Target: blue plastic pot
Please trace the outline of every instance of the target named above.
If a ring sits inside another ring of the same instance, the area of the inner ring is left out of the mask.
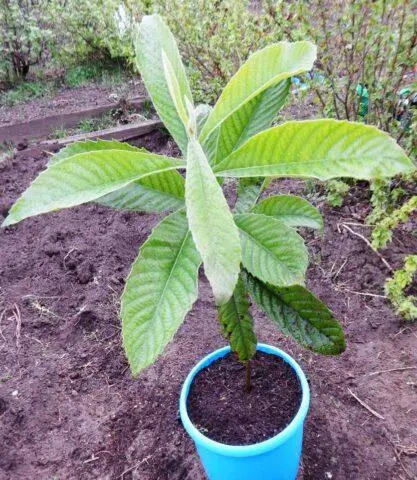
[[[230,352],[230,347],[224,347],[206,356],[191,370],[184,383],[180,398],[180,414],[184,427],[194,441],[201,460],[209,480],[296,480],[301,454],[304,422],[309,408],[310,396],[309,388],[305,375],[294,359],[278,348],[263,344],[258,344],[257,350],[278,356],[285,360],[294,370],[300,382],[302,389],[302,400],[299,410],[289,425],[277,435],[263,442],[244,446],[233,446],[220,443],[210,439],[202,434],[192,423],[187,412],[187,399],[193,380],[197,373],[218,359]]]

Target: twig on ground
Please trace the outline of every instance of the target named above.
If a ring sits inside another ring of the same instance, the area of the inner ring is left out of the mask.
[[[368,374],[370,376],[386,373],[398,371],[404,371],[408,370],[417,369],[417,366],[410,366],[408,367],[403,367],[388,369],[387,370],[375,371]]]
[[[345,260],[337,271],[333,276],[333,278],[335,281],[343,269],[346,265],[348,261],[348,258],[345,259]]]
[[[151,457],[151,455],[149,455],[143,459],[142,460],[131,467],[130,467],[124,471],[123,472],[119,477],[116,478],[120,479],[123,479],[124,475],[132,471],[136,470],[139,466],[148,461]]]
[[[84,464],[91,463],[91,462],[99,460],[100,457],[95,457],[94,452],[91,457],[91,458],[88,459],[83,462]]]
[[[14,310],[13,315],[16,322],[16,328],[15,332],[16,338],[16,346],[19,351],[20,347],[20,343],[21,327],[21,316],[20,311],[16,303],[14,305]]]
[[[72,247],[64,257],[63,260],[63,265],[65,270],[67,270],[66,261],[66,260],[71,253],[78,250],[77,249],[76,247]]]
[[[386,296],[384,295],[375,294],[368,292],[360,292],[352,290],[345,288],[340,288],[336,286],[335,289],[337,291],[346,292],[358,295],[367,296],[378,298],[384,298],[385,300]]]
[[[393,269],[389,263],[387,261],[382,255],[381,253],[374,249],[372,245],[367,238],[351,229],[346,223],[341,223],[340,225],[351,233],[364,241],[368,246],[381,260],[387,268],[388,270],[393,271]]]
[[[389,440],[392,445],[393,446],[395,455],[400,465],[404,472],[407,476],[409,480],[416,480],[417,478],[416,476],[411,474],[404,464],[402,460],[402,454],[409,455],[402,445],[394,443],[392,440]],[[412,453],[414,456],[417,452],[417,450],[415,450],[416,453]]]
[[[378,418],[382,420],[385,420],[385,418],[377,412],[374,410],[367,404],[362,400],[354,393],[352,391],[349,387],[348,390],[349,394],[355,398],[360,404],[361,405],[373,415]]]
[[[0,335],[6,343],[6,338],[4,336],[2,332],[1,325],[1,323],[6,314],[7,310],[7,308],[6,308],[1,312],[0,317]]]

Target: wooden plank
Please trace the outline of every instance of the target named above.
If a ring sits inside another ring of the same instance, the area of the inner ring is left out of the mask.
[[[62,147],[77,141],[102,139],[107,140],[112,140],[125,141],[134,139],[152,132],[163,126],[163,122],[159,120],[149,120],[149,121],[115,127],[103,130],[70,136],[65,138],[45,141],[40,143],[36,148],[46,148],[52,145]]]
[[[12,142],[16,144],[25,140],[33,140],[45,138],[56,128],[73,128],[77,126],[81,120],[92,118],[96,118],[113,109],[118,107],[118,104],[113,103],[110,103],[99,106],[85,109],[74,112],[57,114],[48,117],[31,120],[27,122],[23,122],[10,125],[5,125],[0,127],[0,143],[7,142]],[[149,101],[148,97],[139,97],[128,100],[128,105],[137,110],[140,109],[144,102]]]

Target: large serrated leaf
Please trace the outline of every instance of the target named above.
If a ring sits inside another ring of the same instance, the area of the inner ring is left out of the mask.
[[[253,328],[253,320],[250,311],[250,306],[242,279],[239,278],[232,296],[227,303],[219,307],[218,311],[219,319],[225,337],[229,340],[232,351],[236,353],[240,361],[247,361],[252,358],[256,350],[257,340]]]
[[[97,201],[102,204],[113,208],[151,213],[155,212],[174,211],[183,208],[185,204],[184,196],[185,192],[185,181],[181,174],[175,170],[171,170],[146,177],[141,180],[132,183],[123,188],[98,199]]]
[[[198,292],[198,271],[201,261],[191,236],[185,214],[178,212],[165,218],[153,231],[141,248],[129,274],[121,301],[121,310],[123,343],[133,375],[137,375],[144,368],[154,362],[174,335],[196,299]]]
[[[219,126],[224,121],[245,104],[269,88],[286,79],[296,74],[311,70],[316,57],[316,46],[309,42],[304,41],[291,43],[282,42],[271,45],[253,54],[242,66],[226,86],[208,119],[201,133],[200,140],[204,143]]]
[[[187,110],[182,97],[183,92],[180,86],[173,67],[165,51],[163,49],[162,54],[162,60],[164,71],[165,77],[170,94],[178,115],[186,128],[189,122]]]
[[[186,207],[189,224],[196,246],[203,260],[205,273],[212,287],[217,305],[227,302],[232,295],[237,281],[240,268],[241,254],[239,234],[223,193],[209,165],[206,157],[199,143],[194,139],[189,142],[187,157],[186,192]]]
[[[285,102],[291,83],[288,78],[269,88],[245,104],[231,115],[221,124],[217,146],[216,158],[214,164],[218,163],[247,141],[251,137],[265,129],[270,127],[277,114]]]
[[[303,282],[308,263],[308,255],[302,237],[293,229],[276,219],[262,215],[248,213],[234,215],[235,222],[240,232],[242,247],[242,263],[245,268],[259,279],[277,286],[286,286]]]
[[[239,180],[237,191],[237,199],[234,208],[234,213],[245,213],[249,211],[253,206],[256,202],[263,189],[264,179],[256,177],[251,177],[247,178],[243,178]]]
[[[261,214],[274,217],[291,227],[307,227],[319,229],[323,229],[323,220],[319,210],[304,199],[293,195],[276,195],[261,201],[250,210],[254,213]]]
[[[319,353],[330,355],[339,354],[345,350],[345,343],[343,330],[331,311],[318,299],[310,292],[301,285],[277,288],[262,282],[246,272],[243,272],[246,287],[256,303],[278,327],[283,334],[292,337],[303,346]]]
[[[104,150],[78,154],[67,158],[49,167],[42,172],[11,208],[2,226],[11,225],[31,216],[74,206],[95,200],[107,194],[124,187],[134,181],[150,175],[176,169],[184,166],[183,161],[173,158],[143,152],[112,150]]]
[[[192,96],[185,70],[181,60],[175,40],[167,26],[159,15],[144,16],[138,29],[135,46],[136,52],[136,59],[140,73],[157,112],[183,153],[186,155],[188,139],[185,128],[172,99],[165,75],[162,51],[169,60],[182,100],[186,97],[192,104]]]
[[[49,159],[48,166],[58,163],[65,159],[78,154],[83,153],[104,150],[135,151],[138,152],[143,152],[146,150],[130,145],[130,144],[112,140],[84,140],[70,144],[63,148]]]
[[[236,150],[227,158],[214,167],[215,175],[237,177],[270,176],[310,177],[325,180],[340,177],[367,179],[393,176],[400,173],[408,173],[414,170],[414,166],[403,150],[390,136],[374,127],[358,123],[328,119],[329,120],[291,121],[257,134]]]
[[[98,199],[97,202],[113,208],[147,212],[161,212],[183,208],[184,204],[185,181],[178,171],[172,170],[145,177],[141,180],[136,181],[118,190]],[[145,149],[132,146],[126,143],[115,141],[100,140],[94,141],[88,140],[74,143],[64,148],[51,158],[48,165],[53,165],[69,157],[77,154],[102,150],[119,150],[123,155],[123,151],[146,152]]]

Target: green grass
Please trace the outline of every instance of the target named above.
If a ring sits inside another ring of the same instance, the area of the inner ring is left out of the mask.
[[[115,125],[117,122],[112,118],[111,113],[109,113],[97,118],[88,119],[80,121],[75,132],[76,133],[87,133],[105,129]]]
[[[97,63],[93,63],[89,65],[80,65],[69,68],[66,72],[63,79],[48,80],[26,81],[18,83],[10,89],[0,94],[0,104],[9,107],[30,100],[53,95],[60,87],[65,86],[73,88],[85,85],[93,81],[104,86],[112,86],[121,84],[126,78],[126,74],[122,67],[116,64],[104,65]]]
[[[112,111],[100,117],[83,120],[79,122],[76,128],[71,129],[67,129],[61,126],[56,128],[52,131],[52,137],[58,139],[64,138],[68,136],[75,135],[83,133],[88,133],[106,129],[113,126],[117,125],[117,121],[112,116]]]
[[[70,131],[66,129],[63,127],[56,127],[52,132],[53,139],[54,138],[59,139],[64,138],[70,135]]]
[[[98,64],[93,64],[91,65],[80,65],[69,68],[65,74],[64,83],[70,87],[76,87],[84,85],[94,80],[98,83],[105,85],[113,85],[120,84],[123,80],[124,74],[120,67],[116,66],[102,66]]]
[[[53,94],[57,89],[55,82],[21,82],[11,89],[0,94],[0,105],[9,106],[9,107],[19,103]]]
[[[5,161],[12,156],[13,152],[13,148],[12,144],[7,142],[2,142],[4,143],[0,143],[0,164]]]

